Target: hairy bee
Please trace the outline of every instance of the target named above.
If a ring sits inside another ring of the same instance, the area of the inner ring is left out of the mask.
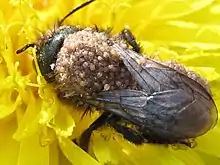
[[[217,117],[217,111],[207,83],[195,73],[187,71],[183,66],[173,62],[161,62],[146,57],[141,54],[141,49],[131,32],[127,29],[122,30],[119,34],[111,35],[109,30],[101,30],[97,27],[63,26],[62,24],[65,19],[72,14],[95,0],[90,0],[81,5],[70,12],[58,23],[58,27],[51,33],[51,32],[46,35],[37,42],[26,45],[17,51],[18,54],[30,47],[36,47],[37,51],[37,61],[41,72],[47,82],[52,84],[60,97],[63,99],[73,100],[96,107],[103,110],[103,112],[98,119],[91,124],[88,129],[84,131],[80,139],[80,145],[84,150],[88,150],[89,140],[93,131],[104,125],[109,125],[124,136],[124,138],[135,144],[152,143],[169,144],[178,143],[182,143],[190,146],[189,139],[195,138],[205,133],[216,125]]]

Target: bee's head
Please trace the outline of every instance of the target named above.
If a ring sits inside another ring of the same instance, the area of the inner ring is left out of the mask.
[[[41,39],[34,43],[28,44],[27,44],[23,47],[22,48],[17,50],[16,53],[18,54],[24,51],[30,47],[36,47],[37,50],[36,55],[38,65],[41,73],[44,77],[47,82],[53,82],[54,78],[54,68],[57,57],[57,55],[61,48],[63,44],[64,39],[70,34],[71,34],[79,30],[79,28],[72,26],[74,27],[66,26],[61,26],[65,19],[80,9],[86,6],[96,0],[89,0],[71,11],[62,19],[57,23],[58,28],[55,29],[54,32],[44,35]]]
[[[18,54],[26,50],[27,48],[32,47],[36,47],[37,50],[36,55],[37,62],[41,73],[44,77],[47,82],[52,82],[54,79],[54,68],[56,61],[58,52],[59,52],[63,44],[64,39],[70,34],[74,33],[74,32],[78,31],[78,28],[74,27],[66,26],[61,26],[53,32],[47,35],[45,35],[36,43],[28,44],[15,52]]]

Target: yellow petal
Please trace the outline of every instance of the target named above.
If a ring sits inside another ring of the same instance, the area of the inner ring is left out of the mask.
[[[19,142],[18,142],[12,138],[13,134],[17,127],[16,118],[15,116],[11,116],[6,119],[2,120],[0,120],[0,144],[1,148],[0,153],[0,163],[3,165],[17,165],[18,156],[19,152]]]
[[[49,159],[50,165],[59,165],[59,161],[60,157],[59,159],[60,150],[57,148],[59,147],[57,141],[56,141],[52,143],[51,143],[49,147],[50,147],[49,150]]]
[[[85,152],[81,149],[74,143],[70,140],[63,137],[59,137],[58,139],[59,141],[59,145],[63,153],[72,164],[77,165],[87,165],[85,164],[94,165],[100,165],[100,164]]]
[[[18,165],[29,165],[30,163],[34,165],[49,165],[49,146],[41,146],[39,138],[39,135],[36,133],[29,137],[21,140],[20,143],[20,147],[18,161]]]
[[[75,127],[75,123],[69,112],[64,108],[66,106],[61,107],[60,105],[60,111],[58,111],[58,112],[51,123],[50,123],[52,128],[53,128],[58,136],[68,137],[72,135],[73,129]]]
[[[189,148],[185,149],[187,150],[178,149],[180,150],[176,149],[178,150],[173,149],[169,149],[168,151],[177,158],[184,162],[184,164],[189,165],[193,164],[194,165],[203,165],[204,163],[201,159],[199,155],[191,149]]]
[[[22,116],[24,117],[20,118],[21,122],[20,120],[19,123],[18,128],[13,137],[17,140],[19,141],[24,138],[24,141],[26,137],[32,136],[38,131],[39,127],[39,114],[40,110],[39,105],[35,99],[34,98],[32,94],[30,92],[30,96],[29,103],[26,109],[24,109],[24,107],[22,107],[22,109],[17,112],[18,113],[22,113],[17,115]],[[25,112],[23,111],[25,110]]]
[[[206,153],[210,155],[217,156],[215,157],[220,157],[220,144],[218,142],[220,135],[220,129],[218,124],[215,128],[206,134],[198,138],[197,141],[198,144],[196,148],[194,149],[205,153]]]

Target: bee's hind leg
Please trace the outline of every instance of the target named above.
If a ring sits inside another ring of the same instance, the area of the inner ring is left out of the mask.
[[[132,33],[128,28],[124,28],[121,32],[122,37],[131,47],[132,45],[133,50],[138,53],[141,53],[142,51],[142,49],[139,43],[137,42],[135,37]]]
[[[122,134],[124,138],[130,142],[135,143],[133,144],[139,145],[145,143],[146,143],[146,139],[137,131],[131,128],[129,128],[121,124],[116,121],[116,123],[114,120],[110,120],[112,121],[108,123],[117,131],[115,132],[117,132]]]
[[[93,131],[96,130],[102,126],[106,124],[106,122],[108,119],[109,118],[110,118],[112,114],[108,113],[109,112],[105,112],[89,126],[90,127],[86,129],[82,134],[79,141],[79,145],[83,150],[87,152],[88,150],[90,139],[91,136]],[[73,142],[75,142],[74,139]]]

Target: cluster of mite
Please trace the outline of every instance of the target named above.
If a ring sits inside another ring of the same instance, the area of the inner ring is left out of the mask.
[[[127,45],[125,41],[121,40],[120,34],[112,37],[111,38],[107,31],[100,31],[94,27],[88,27],[84,29],[69,35],[65,39],[62,47],[57,55],[57,59],[54,67],[55,71],[56,87],[59,91],[62,97],[69,98],[77,96],[88,99],[88,98],[93,97],[98,93],[102,91],[114,90],[119,89],[137,89],[138,87],[137,83],[132,76],[115,50],[111,47],[111,43],[118,43],[125,48]]]
[[[173,60],[168,61],[161,62],[161,61],[159,62],[169,67],[174,69],[190,78],[198,83],[205,88],[208,92],[209,93],[211,94],[210,85],[209,87],[208,81],[204,78],[203,78],[197,73],[187,68],[186,68],[181,64],[180,64],[177,62]]]

